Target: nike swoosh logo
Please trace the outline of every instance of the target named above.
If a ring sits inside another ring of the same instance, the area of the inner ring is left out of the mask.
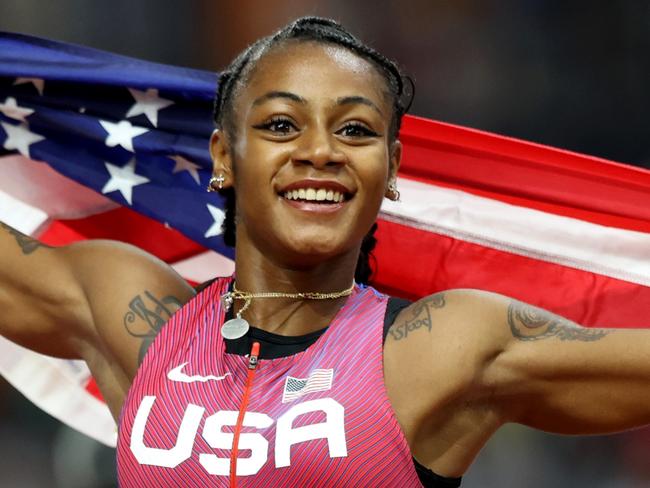
[[[170,380],[176,382],[188,383],[199,382],[206,382],[212,380],[217,381],[221,381],[232,374],[229,372],[222,376],[217,376],[209,375],[205,376],[197,375],[190,376],[184,373],[183,370],[188,363],[186,362],[173,369],[168,372],[167,377]]]

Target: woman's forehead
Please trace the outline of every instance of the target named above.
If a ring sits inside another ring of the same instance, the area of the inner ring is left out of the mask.
[[[288,91],[306,98],[329,96],[335,98],[343,95],[363,95],[375,99],[377,103],[384,103],[388,84],[375,65],[346,48],[334,45],[306,41],[308,42],[293,42],[274,48],[263,56],[252,71],[242,91],[254,99],[267,92],[276,91]]]

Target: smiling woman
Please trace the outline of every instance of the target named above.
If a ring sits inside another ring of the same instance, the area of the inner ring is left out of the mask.
[[[295,260],[310,260],[336,256],[345,269],[357,260],[358,244],[373,224],[390,180],[394,180],[400,154],[400,144],[390,135],[391,105],[385,94],[386,83],[374,65],[341,47],[303,42],[286,43],[270,51],[256,63],[245,90],[240,90],[232,101],[236,128],[216,131],[211,142],[216,172],[225,175],[225,187],[236,186],[238,227],[236,235],[238,248],[274,254],[274,261],[295,265]],[[334,190],[342,201],[332,202]],[[300,198],[300,189],[304,190],[304,198]],[[269,225],[276,230],[268,233]]]
[[[369,274],[367,255],[374,242],[372,231],[383,198],[398,199],[395,178],[402,152],[397,136],[408,99],[403,76],[394,64],[328,19],[302,18],[250,47],[222,74],[215,106],[216,129],[209,144],[215,172],[210,187],[227,195],[226,237],[236,250],[236,277],[217,278],[196,292],[163,263],[137,249],[113,242],[92,241],[59,248],[44,247],[3,224],[0,228],[0,333],[25,346],[52,355],[86,360],[119,426],[117,453],[119,482],[122,487],[207,486],[454,487],[493,432],[507,422],[517,422],[556,433],[585,434],[619,431],[650,422],[650,330],[585,329],[563,318],[500,295],[473,290],[448,290],[411,303],[384,295],[366,285]]]
[[[377,177],[381,177],[369,163],[380,164],[388,181],[378,184],[379,192],[395,199],[399,196],[395,184],[395,177],[401,154],[401,147],[397,137],[402,117],[411,101],[412,94],[404,93],[405,78],[394,63],[355,38],[337,24],[323,19],[309,18],[297,21],[274,35],[258,41],[241,54],[221,76],[215,109],[215,121],[220,130],[213,136],[212,151],[222,151],[223,157],[217,159],[216,177],[234,177],[239,165],[233,166],[235,141],[250,132],[267,145],[256,145],[266,158],[274,154],[286,159],[287,150],[295,151],[290,157],[299,167],[302,160],[329,167],[314,180],[307,175],[306,167],[297,170],[304,175],[279,175],[274,183],[276,194],[294,209],[330,216],[329,225],[344,224],[333,220],[344,215],[353,219],[353,213],[344,210],[359,188],[352,175],[335,167],[346,166],[346,153],[318,135],[319,125],[327,124],[327,132],[335,136],[337,143],[355,151],[355,158],[368,158],[361,167]],[[368,257],[373,245],[374,220],[381,200],[380,194],[371,205],[359,198],[355,201],[366,205],[367,234],[357,266],[357,281],[367,282],[370,272]],[[227,242],[234,247],[236,240],[234,229],[235,195],[226,184],[223,192],[227,197],[224,233]],[[296,237],[307,229],[301,224],[299,229],[286,229]],[[245,84],[248,89],[243,100],[239,95]],[[256,192],[244,191],[247,200]],[[359,231],[356,227],[342,226],[338,233],[344,228]],[[238,121],[242,127],[242,134],[237,133]],[[260,182],[256,174],[252,184]],[[245,211],[241,209],[239,217],[243,218]],[[306,147],[306,142],[319,147]],[[263,80],[278,82],[270,85]],[[308,220],[312,227],[317,221]]]

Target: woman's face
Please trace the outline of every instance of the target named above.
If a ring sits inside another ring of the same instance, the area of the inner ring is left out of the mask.
[[[392,112],[392,105],[384,79],[373,65],[346,49],[310,42],[291,42],[269,52],[258,63],[245,86],[240,88],[233,105],[235,135],[230,142],[224,135],[213,137],[212,146],[216,172],[224,171],[235,188],[237,197],[237,243],[248,241],[265,254],[294,265],[311,264],[346,253],[357,253],[361,240],[375,220],[390,176],[395,174],[401,154],[400,143],[390,143],[388,134]]]

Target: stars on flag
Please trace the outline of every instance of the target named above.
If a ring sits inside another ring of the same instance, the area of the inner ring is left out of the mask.
[[[107,162],[103,163],[110,174],[110,178],[101,190],[102,194],[106,194],[115,191],[119,191],[127,202],[132,206],[133,187],[150,182],[148,178],[135,173],[136,160],[133,157],[124,167],[120,167]]]
[[[13,85],[28,84],[32,84],[36,89],[41,96],[43,95],[44,87],[44,80],[40,78],[26,77],[19,77],[14,81]]]
[[[126,118],[144,114],[154,127],[157,127],[159,110],[167,107],[175,103],[170,100],[158,96],[158,90],[154,88],[150,88],[145,91],[138,90],[129,88],[128,90],[134,98],[135,102],[130,108],[126,115]]]
[[[177,155],[170,158],[175,161],[175,166],[173,170],[174,174],[178,173],[182,171],[187,171],[192,177],[196,181],[197,185],[200,185],[200,178],[198,172],[201,166],[194,163],[181,156]]]
[[[24,122],[26,121],[26,117],[34,113],[35,110],[24,107],[18,106],[16,99],[12,97],[7,97],[4,103],[0,103],[0,111],[6,116],[15,120],[20,120]]]
[[[149,129],[137,126],[133,126],[129,121],[123,120],[116,123],[110,122],[103,120],[98,121],[108,134],[104,143],[109,147],[116,147],[118,145],[131,152],[135,152],[133,146],[133,138],[141,135],[149,131]]]
[[[31,132],[27,124],[23,123],[16,125],[0,122],[1,127],[7,135],[7,137],[2,146],[7,150],[16,150],[24,156],[31,157],[30,152],[30,146],[33,144],[45,139],[44,137],[38,134]]]
[[[85,86],[79,92],[69,91],[70,106],[60,107],[60,102],[51,105],[48,98],[55,95],[44,91],[45,80],[33,77],[19,77],[10,82],[10,87],[17,85],[32,85],[42,98],[43,109],[33,105],[25,106],[24,97],[35,97],[31,90],[8,89],[0,93],[0,117],[7,118],[0,121],[0,148],[32,158],[33,144],[40,143],[38,157],[69,176],[125,205],[136,206],[138,210],[184,232],[196,240],[223,252],[223,244],[220,239],[225,213],[217,199],[204,193],[201,183],[204,171],[209,172],[208,141],[211,132],[210,109],[206,107],[206,124],[199,131],[192,125],[193,132],[185,133],[187,112],[182,99],[161,97],[158,88],[136,89],[121,85],[134,101],[129,105],[98,103],[93,92]],[[159,130],[160,111],[173,105],[177,109],[167,113],[165,130]],[[196,184],[195,189],[175,182],[185,171]],[[148,133],[147,144],[139,144],[135,139]],[[125,165],[122,150],[130,151],[131,157]],[[205,141],[205,160],[199,157],[203,141]],[[174,165],[161,164],[161,158],[170,158]],[[63,82],[57,89],[62,94],[68,89]],[[140,124],[130,118],[144,116],[151,125],[140,118]],[[83,118],[75,119],[73,113],[84,114]],[[102,119],[97,118],[98,111],[103,114]],[[182,199],[176,200],[176,195],[183,195]],[[197,216],[188,220],[185,215]],[[188,154],[195,155],[190,160]]]
[[[205,239],[206,238],[214,237],[222,234],[222,225],[225,218],[225,214],[223,210],[210,204],[207,204],[208,211],[209,211],[213,219],[213,224],[209,228],[204,235]]]

